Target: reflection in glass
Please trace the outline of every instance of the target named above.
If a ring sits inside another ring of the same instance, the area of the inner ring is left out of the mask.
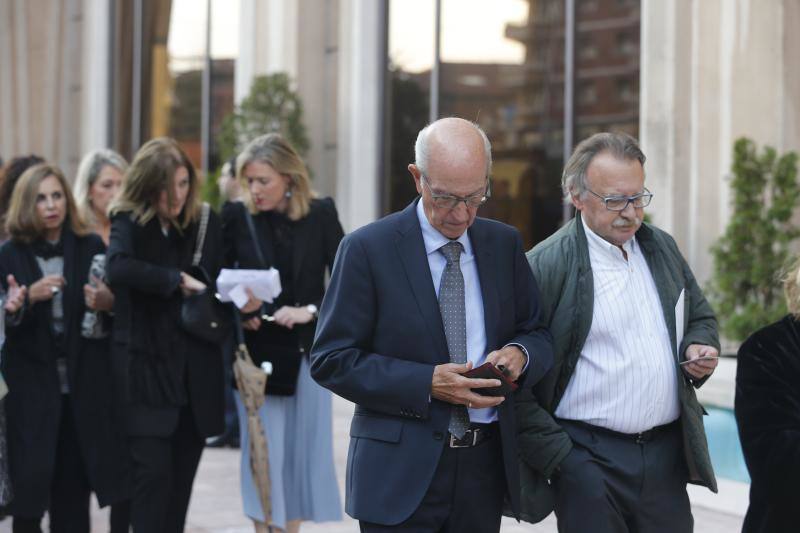
[[[563,163],[564,65],[564,0],[442,0],[439,116],[457,116],[477,122],[485,130],[493,145],[492,198],[480,208],[479,214],[517,226],[528,248],[555,232],[562,220],[560,179]],[[640,0],[584,0],[577,3],[575,120],[576,142],[596,132],[612,130],[638,135],[639,53]],[[387,212],[401,209],[417,194],[405,166],[413,160],[413,142],[418,130],[426,123],[430,64],[419,58],[433,58],[432,1],[391,0],[390,25],[390,70],[391,88],[388,150],[391,154],[391,183],[385,205]],[[398,20],[423,17],[422,34],[402,32]],[[416,70],[404,69],[400,61],[415,65]],[[427,50],[420,48],[420,42],[430,43]]]

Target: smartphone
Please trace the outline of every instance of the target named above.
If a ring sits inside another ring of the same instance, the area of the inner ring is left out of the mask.
[[[497,387],[479,388],[471,389],[477,393],[486,396],[505,396],[513,392],[517,389],[518,385],[510,381],[502,371],[489,362],[487,362],[482,365],[470,370],[462,375],[469,378],[492,379],[496,379],[500,381],[501,385]]]
[[[714,360],[720,358],[717,356],[703,356],[692,360],[688,360],[682,361],[678,364],[682,365],[685,365],[691,363],[691,362],[709,360]]]

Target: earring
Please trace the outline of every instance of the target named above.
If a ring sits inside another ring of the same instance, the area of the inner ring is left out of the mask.
[[[292,197],[292,193],[291,189],[287,189],[285,193],[285,198],[287,198],[287,199]]]

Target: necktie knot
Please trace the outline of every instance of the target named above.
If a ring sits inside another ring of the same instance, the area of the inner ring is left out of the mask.
[[[463,248],[461,243],[457,241],[451,241],[446,244],[440,248],[441,253],[444,255],[447,261],[448,265],[454,264],[457,265],[459,264],[460,255]]]

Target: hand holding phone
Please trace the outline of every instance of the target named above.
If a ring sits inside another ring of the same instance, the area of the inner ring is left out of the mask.
[[[506,369],[501,370],[496,367],[491,362],[487,362],[482,365],[471,370],[463,374],[467,378],[498,379],[502,384],[498,387],[481,388],[471,389],[476,393],[487,396],[505,396],[513,392],[518,388],[517,384],[509,380],[504,371]]]
[[[717,356],[703,356],[693,359],[688,359],[680,362],[679,364],[682,365],[686,365],[693,362],[709,360],[714,360],[720,358]]]

